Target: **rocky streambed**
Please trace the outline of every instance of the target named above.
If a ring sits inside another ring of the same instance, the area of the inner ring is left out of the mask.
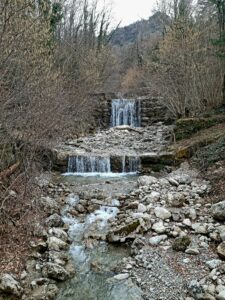
[[[159,123],[143,128],[134,128],[126,125],[114,127],[107,130],[101,131],[93,135],[69,141],[56,145],[51,151],[54,157],[54,164],[55,168],[63,172],[66,172],[68,165],[68,157],[84,156],[85,157],[102,157],[109,158],[111,162],[111,170],[114,171],[121,172],[122,161],[124,157],[137,157],[141,159],[141,165],[152,163],[160,163],[162,159],[167,162],[172,160],[170,153],[167,153],[167,149],[171,142],[173,126],[167,126],[161,123]]]
[[[134,178],[120,179],[102,179],[98,182],[87,181],[76,184],[72,181],[57,182],[54,180],[43,185],[43,190],[45,194],[38,202],[41,209],[46,210],[49,214],[44,226],[38,225],[34,233],[33,254],[20,278],[14,278],[9,274],[2,275],[0,282],[0,289],[8,295],[5,299],[15,299],[16,296],[23,299],[55,299],[59,300],[76,299],[94,300],[109,299],[122,299],[185,300],[198,299],[221,300],[225,299],[225,201],[212,204],[209,195],[211,189],[210,182],[203,179],[197,171],[190,168],[188,164],[184,164],[179,168],[170,173],[159,176],[142,176]]]

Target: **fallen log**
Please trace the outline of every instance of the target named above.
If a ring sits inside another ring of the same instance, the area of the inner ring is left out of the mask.
[[[16,171],[20,165],[20,162],[16,162],[16,163],[12,165],[8,168],[0,173],[0,180],[2,180],[6,179],[6,178],[11,176]]]

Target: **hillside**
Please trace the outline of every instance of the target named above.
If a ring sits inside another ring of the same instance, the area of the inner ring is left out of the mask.
[[[163,31],[165,25],[169,23],[169,17],[161,12],[157,12],[147,20],[141,20],[124,27],[120,27],[115,30],[112,33],[112,37],[111,42],[113,45],[122,46],[128,43],[132,43],[136,41],[138,37],[147,38],[145,37],[150,37],[156,34],[161,34]]]

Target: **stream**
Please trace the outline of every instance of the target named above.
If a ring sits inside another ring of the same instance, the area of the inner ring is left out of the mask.
[[[69,235],[72,241],[72,244],[69,251],[73,259],[76,271],[75,277],[63,284],[62,284],[60,293],[57,300],[68,300],[72,299],[81,300],[119,300],[117,299],[137,300],[142,299],[141,290],[132,283],[131,279],[127,278],[125,273],[124,278],[117,278],[118,273],[117,268],[121,261],[130,255],[128,247],[115,246],[102,241],[109,228],[109,224],[118,212],[119,201],[116,199],[112,199],[111,203],[102,206],[96,211],[81,218],[71,216],[68,212],[70,208],[79,203],[79,197],[74,194],[70,194],[66,200],[66,205],[63,210],[64,221],[69,227]],[[116,192],[129,192],[136,182],[137,176],[109,176],[83,176],[85,177],[70,175],[66,176],[61,176],[63,183],[68,182],[74,185],[75,190],[80,189],[98,187],[107,194],[113,196]],[[115,187],[110,190],[109,186]],[[61,179],[57,178],[58,182]]]
[[[142,291],[132,282],[127,273],[121,273],[119,266],[123,260],[130,255],[129,248],[120,246],[111,245],[105,242],[107,233],[110,228],[110,224],[116,216],[119,211],[120,203],[117,198],[119,194],[126,194],[132,191],[137,182],[140,160],[138,156],[126,156],[125,150],[120,161],[119,173],[112,172],[112,163],[109,156],[100,156],[93,153],[84,155],[70,155],[68,158],[68,165],[67,172],[55,180],[73,186],[74,194],[70,194],[65,201],[66,204],[62,212],[64,223],[69,226],[69,235],[72,242],[70,249],[70,254],[73,259],[76,272],[75,277],[61,286],[61,292],[56,300],[117,300],[121,299],[132,300],[142,300]],[[112,100],[111,119],[111,126],[128,125],[132,127],[136,127],[140,126],[140,105],[136,100],[118,99]],[[80,198],[76,195],[80,193],[93,194],[93,190],[98,191],[103,194],[102,203],[98,209],[91,213],[80,217],[75,217],[70,214],[70,209],[79,204]]]

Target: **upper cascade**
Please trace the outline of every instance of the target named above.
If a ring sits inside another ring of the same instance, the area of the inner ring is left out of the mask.
[[[140,106],[139,101],[137,101],[133,99],[113,99],[112,101],[111,114],[111,126],[114,127],[124,125],[128,125],[132,127],[140,127],[141,123],[140,116]]]

